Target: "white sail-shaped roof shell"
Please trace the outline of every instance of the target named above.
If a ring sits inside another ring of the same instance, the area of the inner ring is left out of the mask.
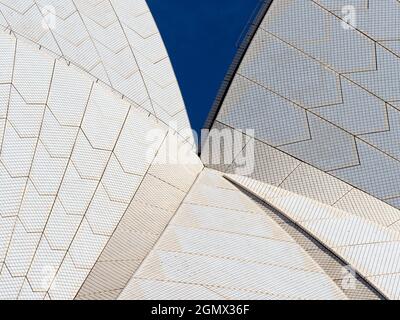
[[[399,180],[396,121],[399,111],[397,27],[400,17],[399,1],[349,1],[346,13],[357,12],[357,22],[344,19],[339,1],[294,0],[266,1],[231,78],[210,117],[212,128],[238,132],[243,146],[238,149],[228,143],[220,144],[218,150],[203,149],[202,162],[193,149],[193,140],[181,131],[190,127],[177,83],[160,35],[144,0],[0,0],[0,211],[0,298],[11,299],[398,299],[399,260],[396,255],[399,239],[400,212],[398,208]],[[215,164],[208,162],[210,153],[234,154],[232,162]],[[238,171],[246,158],[238,159],[239,151],[250,151],[252,170],[246,173]],[[255,129],[251,134],[242,129]]]
[[[39,1],[29,0],[21,0],[15,1],[5,0],[0,2],[0,24],[6,31],[10,31],[18,38],[26,39],[48,50],[57,56],[81,68],[86,72],[109,86],[129,101],[147,110],[162,122],[173,125],[178,129],[190,128],[182,97],[169,59],[159,32],[147,5],[145,0],[89,0],[43,0]]]

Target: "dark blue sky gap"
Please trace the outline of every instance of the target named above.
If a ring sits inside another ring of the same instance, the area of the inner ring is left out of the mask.
[[[238,40],[242,38],[254,11],[258,6],[261,0],[146,0],[157,23],[171,59],[188,111],[192,127],[198,132],[202,128],[208,114],[227,71],[237,51]]]

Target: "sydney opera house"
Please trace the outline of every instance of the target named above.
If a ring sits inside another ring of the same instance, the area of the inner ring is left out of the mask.
[[[200,141],[193,135],[178,84],[161,37],[145,0],[0,0],[0,299],[41,300],[190,300],[345,300],[400,299],[400,0],[265,0],[223,84],[205,125],[206,133]]]

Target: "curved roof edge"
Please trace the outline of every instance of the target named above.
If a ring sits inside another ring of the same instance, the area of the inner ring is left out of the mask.
[[[247,51],[258,29],[269,9],[274,0],[262,0],[260,4],[259,3],[260,8],[256,16],[250,26],[246,36],[241,43],[231,65],[228,70],[218,92],[211,109],[203,126],[204,129],[211,129],[212,126],[216,119],[221,106],[228,92],[232,82]]]
[[[46,50],[49,54],[74,65],[100,82],[106,85],[114,92],[130,103],[144,110],[194,145],[194,137],[186,133],[191,127],[180,88],[167,50],[158,27],[146,0],[122,0],[92,1],[89,5],[83,0],[64,0],[62,5],[54,1],[48,6],[44,3],[34,5],[34,0],[16,1],[11,5],[9,0],[0,0],[0,32],[11,33],[17,38],[34,44]]]

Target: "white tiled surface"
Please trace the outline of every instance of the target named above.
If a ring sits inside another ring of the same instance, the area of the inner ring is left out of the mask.
[[[170,158],[171,164],[162,163],[166,152],[171,153],[170,135],[168,134],[158,150],[153,162],[149,164],[147,173],[142,180],[133,200],[127,204],[127,210],[118,223],[108,242],[78,293],[76,299],[116,299],[144,259],[149,253],[180,206],[199,174],[203,170],[203,166],[195,153],[190,156],[187,163],[176,162],[176,158]],[[110,215],[107,210],[107,206],[103,204],[96,209],[97,214],[95,218],[96,224],[92,229],[99,234],[106,234],[106,225],[110,231],[113,224],[110,220]],[[122,196],[126,193],[117,188],[115,195],[120,198],[118,205],[124,205]],[[178,151],[182,145],[178,142],[175,147]],[[131,153],[127,152],[124,156],[126,161]],[[88,221],[92,218],[89,211],[87,215]],[[118,188],[117,180],[113,185]],[[139,167],[131,169],[137,172]],[[111,213],[116,209],[108,209]]]
[[[24,41],[28,40],[73,64],[100,80],[134,103],[144,108],[166,124],[174,120],[178,125],[178,129],[190,128],[183,101],[174,73],[162,40],[145,0],[94,0],[88,1],[84,0],[74,1],[36,0],[16,1],[0,0],[1,26],[11,30],[13,34]],[[26,69],[21,63],[14,78],[24,96],[31,101],[40,101],[46,98],[47,90],[29,79],[39,72],[43,81],[49,81],[51,66],[41,60],[40,54],[35,64]],[[9,77],[11,65],[5,59],[0,78]],[[18,59],[25,58],[22,50]],[[10,57],[12,50],[5,51]],[[73,114],[63,116],[71,118]],[[83,89],[78,95],[84,93]]]
[[[193,163],[182,170],[180,165],[172,165],[169,169],[180,173],[182,179],[176,179],[177,175],[160,168],[152,168],[151,174],[147,174],[167,134],[173,136],[173,132],[168,133],[168,127],[135,105],[128,102],[72,64],[67,63],[62,59],[55,59],[45,50],[11,34],[0,34],[0,61],[10,63],[13,68],[3,67],[0,74],[4,82],[0,91],[0,232],[0,277],[4,288],[0,294],[0,298],[41,299],[70,299],[74,298],[136,196],[139,201],[147,201],[173,214],[203,166],[195,154],[190,152]],[[53,39],[35,33],[33,22],[31,36],[41,37],[42,45],[50,44]],[[83,10],[102,9],[102,4],[94,7],[81,2]],[[160,215],[160,233],[169,220]],[[151,247],[144,241],[142,251],[144,255]],[[180,139],[179,147],[189,145]],[[161,137],[154,141],[154,131]],[[149,228],[152,221],[143,221]],[[158,240],[152,236],[148,243]],[[148,190],[138,191],[141,185]],[[18,5],[10,2],[10,8]],[[0,2],[0,11],[5,8]],[[151,185],[155,179],[159,184]],[[168,65],[165,74],[170,70]],[[36,4],[30,10],[35,10]]]
[[[395,279],[400,272],[400,234],[396,229],[378,224],[363,216],[351,211],[346,212],[333,207],[282,189],[244,177],[228,175],[228,179],[235,182],[283,213],[320,241],[343,259],[386,296],[391,299],[400,299],[398,292],[393,288],[395,280],[391,280],[387,278]]]
[[[263,296],[285,299],[345,299],[344,294],[296,242],[289,236],[253,202],[237,189],[228,189],[210,185],[206,182],[220,179],[219,186],[224,185],[223,177],[216,172],[205,170],[190,191],[183,204],[155,246],[120,295],[118,299],[164,299],[168,297],[201,299],[207,297],[213,297],[220,290],[230,292],[227,296],[221,293],[219,299],[224,299],[249,293],[249,297]],[[148,290],[151,283],[160,290]]]
[[[281,150],[281,158],[294,157],[302,163],[295,174],[304,175],[308,165],[337,178],[340,182],[332,183],[336,189],[330,193],[327,180],[322,187],[322,179],[315,174],[313,179],[299,181],[285,180],[282,187],[333,204],[340,198],[339,192],[346,189],[345,183],[395,207],[400,209],[400,152],[398,141],[400,136],[398,99],[400,100],[398,75],[400,67],[397,24],[400,20],[400,4],[397,0],[379,1],[357,1],[288,0],[273,2],[257,31],[241,63],[218,113],[216,122],[236,129],[251,128],[255,130],[254,137],[265,144],[263,157],[258,150],[256,156],[256,170],[252,177],[278,186],[282,181],[273,180],[274,174],[267,172],[284,170],[284,163],[273,171],[270,158]],[[347,24],[350,15],[345,6],[354,8],[355,21],[354,29]],[[276,154],[271,162],[276,162],[278,158]],[[312,188],[317,182],[320,187]]]
[[[203,166],[195,154],[190,152],[191,163],[163,164],[170,126],[178,130],[189,127],[186,111],[162,40],[144,0],[36,0],[0,1],[0,64],[0,298],[15,299],[129,298],[266,299],[341,299],[345,296],[301,247],[251,201],[215,172],[207,171],[193,184]],[[399,247],[400,196],[398,169],[399,106],[398,61],[399,54],[397,25],[400,20],[399,1],[353,1],[358,11],[358,28],[350,31],[343,28],[338,1],[294,0],[274,3],[253,40],[214,125],[256,129],[255,136],[244,136],[246,147],[255,141],[255,171],[251,177],[283,189],[248,180],[238,181],[276,206],[346,260],[388,297],[398,299]],[[145,133],[157,129],[166,140],[151,143]],[[54,12],[44,19],[42,9],[54,6]],[[181,139],[176,148],[186,145]]]

